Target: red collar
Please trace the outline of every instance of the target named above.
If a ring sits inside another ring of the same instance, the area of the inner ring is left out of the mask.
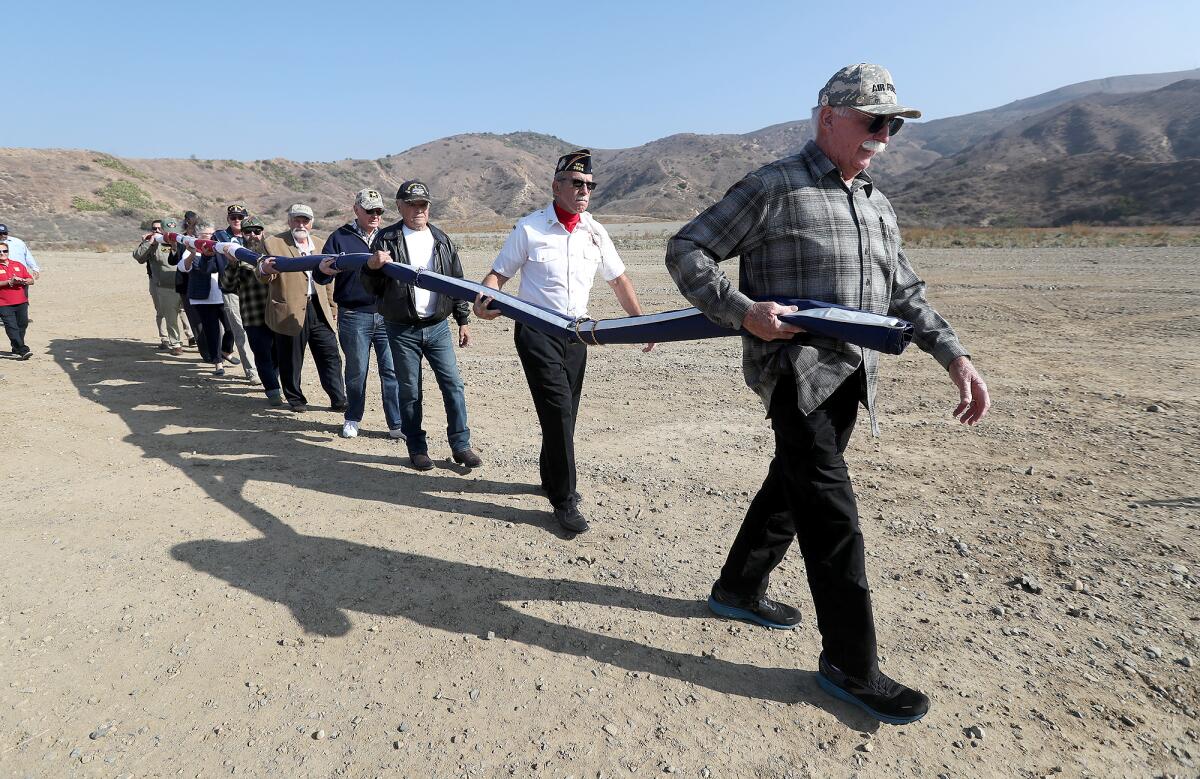
[[[581,215],[577,213],[569,213],[560,208],[557,203],[553,203],[553,207],[556,215],[561,224],[566,228],[569,233],[573,231],[580,221]]]

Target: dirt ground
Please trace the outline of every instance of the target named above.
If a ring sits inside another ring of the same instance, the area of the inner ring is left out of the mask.
[[[442,405],[427,374],[426,426],[438,468],[424,475],[408,468],[405,447],[387,438],[374,374],[361,437],[339,439],[340,415],[318,407],[303,416],[271,408],[237,371],[213,381],[195,356],[159,353],[144,272],[127,254],[39,254],[45,273],[33,291],[30,362],[0,360],[6,488],[0,597],[0,774],[7,776],[655,776],[1196,776],[1200,759],[1198,600],[1200,305],[1194,249],[918,250],[913,259],[984,372],[996,404],[983,426],[969,430],[950,419],[956,396],[937,363],[917,350],[881,361],[882,439],[872,439],[863,416],[847,457],[857,486],[885,671],[931,695],[932,713],[911,727],[881,726],[822,693],[813,679],[819,644],[801,561],[794,548],[772,581],[771,594],[805,610],[796,632],[774,632],[710,616],[703,601],[773,451],[761,405],[742,382],[737,338],[667,345],[646,356],[633,347],[592,349],[577,440],[583,509],[594,530],[571,540],[560,534],[536,488],[539,435],[508,322],[476,324],[476,344],[460,353],[474,442],[486,465],[469,473],[447,462]],[[681,306],[656,249],[625,255],[647,311]],[[492,253],[472,249],[465,258],[469,277],[482,277]],[[617,311],[610,290],[598,283],[593,315]],[[305,376],[314,405],[325,402],[310,361]]]

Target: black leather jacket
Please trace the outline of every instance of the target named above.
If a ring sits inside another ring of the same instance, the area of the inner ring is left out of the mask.
[[[399,324],[425,326],[440,322],[452,314],[458,326],[469,322],[470,303],[439,294],[433,316],[419,317],[416,311],[412,286],[387,276],[381,271],[364,266],[361,279],[364,287],[378,298],[378,311],[387,320]],[[463,271],[456,247],[445,233],[432,225],[428,226],[435,240],[432,272],[463,279]],[[398,222],[380,230],[370,246],[371,251],[385,250],[399,263],[410,264],[402,231],[403,223]]]

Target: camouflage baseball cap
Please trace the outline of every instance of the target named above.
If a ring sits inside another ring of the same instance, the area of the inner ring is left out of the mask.
[[[265,226],[260,218],[256,216],[251,216],[244,219],[242,226],[243,231],[253,228],[260,228],[265,229]]]
[[[385,208],[381,194],[378,190],[368,188],[360,191],[356,194],[355,204],[361,207],[365,210],[380,209]]]
[[[818,106],[846,106],[868,114],[918,118],[922,115],[919,110],[901,105],[897,101],[896,91],[889,71],[878,64],[858,63],[843,68],[833,75],[819,93]]]

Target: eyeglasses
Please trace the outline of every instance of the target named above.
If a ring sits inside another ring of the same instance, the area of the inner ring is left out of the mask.
[[[375,209],[364,209],[366,213],[375,216],[382,216],[385,210],[381,208]]]
[[[867,127],[867,131],[871,134],[877,134],[886,124],[888,127],[888,132],[890,136],[894,136],[899,132],[905,121],[903,117],[898,116],[876,115],[854,109],[856,112],[873,118]]]
[[[595,190],[596,186],[596,182],[590,182],[580,179],[573,178],[568,180],[568,181],[574,189],[579,190],[585,188],[590,192]]]
[[[7,249],[0,249],[0,254],[9,254],[9,250]]]
[[[242,232],[252,235],[259,235],[264,232],[264,228],[247,228]]]
[[[227,218],[230,222],[235,220],[240,221],[244,219],[245,217],[241,215],[233,214],[229,214]]]

